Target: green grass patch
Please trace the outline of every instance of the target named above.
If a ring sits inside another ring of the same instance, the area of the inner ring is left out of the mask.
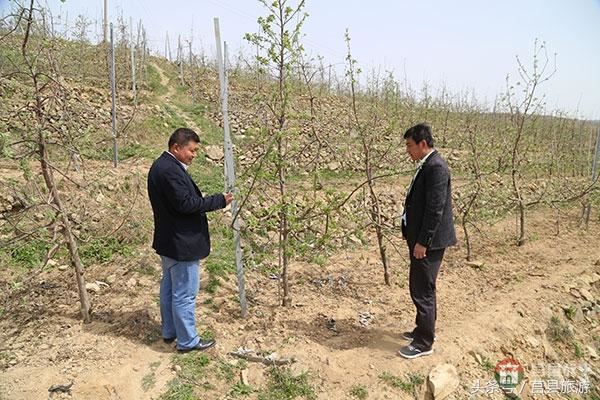
[[[303,373],[295,377],[288,369],[274,367],[269,370],[268,377],[268,382],[266,386],[260,390],[257,399],[260,400],[290,400],[300,398],[311,400],[316,398],[314,386],[310,383],[308,373]]]
[[[170,382],[168,390],[160,399],[200,399],[205,397],[207,391],[213,391],[222,388],[232,387],[229,391],[229,396],[234,397],[239,397],[246,396],[254,391],[250,387],[236,382],[236,378],[241,370],[247,368],[247,362],[243,361],[236,363],[229,363],[221,359],[215,359],[204,353],[192,352],[183,354],[175,354],[172,358],[172,363],[180,368],[176,377]],[[213,338],[215,333],[208,331],[204,331],[200,336],[204,339]],[[192,382],[192,387],[187,384]]]
[[[122,243],[115,237],[108,237],[106,238],[98,238],[82,244],[79,249],[80,255],[85,263],[95,262],[100,263],[111,261],[117,254],[126,257],[131,257],[133,254],[133,250],[129,245]]]
[[[209,329],[205,329],[200,335],[200,336],[202,339],[203,340],[214,340],[216,336],[214,331],[213,331]]]
[[[577,309],[575,306],[571,305],[570,306],[563,308],[564,313],[567,318],[571,320],[573,320],[576,314],[577,310]]]
[[[229,392],[229,396],[233,397],[234,398],[246,397],[253,393],[254,390],[253,390],[251,386],[244,384],[240,382],[238,382],[234,384]]]
[[[401,390],[408,393],[412,393],[415,391],[416,387],[420,385],[424,382],[424,378],[420,375],[416,374],[408,374],[407,379],[403,379],[392,374],[388,372],[384,372],[379,375],[379,379],[385,383],[393,387]]]
[[[216,294],[220,285],[220,280],[217,276],[209,275],[208,283],[207,284],[205,290],[208,293],[212,295]]]
[[[17,68],[23,64],[23,58],[19,47],[15,47],[3,45],[4,46],[0,46],[0,63],[0,69],[6,68],[5,71],[9,71],[16,67]]]
[[[161,151],[138,143],[129,144],[118,149],[118,157],[120,161],[125,160],[134,157],[149,159],[154,159],[158,157],[161,153]],[[112,157],[112,150],[111,155]]]
[[[168,135],[172,134],[172,130],[173,129],[169,130],[170,124],[166,123],[161,115],[154,112],[152,115],[142,121],[140,124],[139,130],[146,132],[149,136],[159,137],[157,136],[165,137],[164,141],[166,146]]]
[[[184,119],[178,114],[178,110],[176,108],[166,104],[163,107],[166,114],[165,117],[165,121],[171,128],[175,129],[180,127],[184,127],[187,125]]]
[[[0,360],[9,361],[15,359],[16,357],[13,353],[5,351],[0,351]]]
[[[236,366],[233,365],[227,362],[221,360],[217,362],[218,373],[219,377],[229,383],[232,383],[236,376]]]
[[[235,251],[233,239],[233,232],[228,226],[226,221],[223,220],[213,224],[211,241],[212,245],[211,255],[203,261],[203,266],[208,275],[208,282],[205,291],[210,294],[215,294],[220,286],[220,281],[228,275],[235,271]]]
[[[174,107],[164,104],[159,109],[154,111],[150,116],[141,122],[139,130],[140,129],[148,133],[149,136],[154,136],[161,135],[166,137],[172,133],[176,129],[187,125],[184,119],[179,115]]]
[[[192,385],[184,382],[179,379],[175,378],[168,384],[168,388],[167,392],[160,396],[159,400],[198,400],[198,398],[194,393]]]
[[[222,360],[217,361],[217,374],[220,379],[225,381],[231,384],[239,374],[239,372],[247,368],[247,362],[244,360],[240,360],[237,364],[233,364]]]
[[[222,167],[213,165],[206,160],[204,155],[199,155],[195,161],[192,164],[188,170],[193,179],[197,184],[203,195],[210,195],[219,193],[223,193],[225,186],[225,182],[224,171]]]
[[[495,367],[495,365],[489,358],[485,357],[482,358],[481,366],[487,371],[494,371]]]
[[[190,352],[185,354],[179,354],[175,355],[173,359],[173,363],[181,367],[180,373],[186,376],[191,378],[196,377],[203,375],[206,367],[211,363],[211,359],[205,354],[194,352]]]
[[[319,253],[315,253],[310,256],[309,261],[310,262],[318,265],[322,267],[326,265],[328,258],[325,254]]]
[[[39,239],[32,239],[27,241],[16,243],[13,248],[12,246],[1,250],[9,256],[11,262],[25,268],[33,268],[37,266],[40,266],[43,261],[45,255],[50,247],[46,241]]]
[[[0,122],[0,158],[4,158],[9,156],[11,153],[8,148],[7,143],[8,145],[8,135],[5,133],[1,131],[5,129],[6,129]]]
[[[145,159],[154,159],[160,155],[161,151],[145,145],[137,143],[131,143],[123,145],[119,144],[118,151],[118,160],[123,161],[133,157],[137,157]],[[106,141],[99,146],[88,142],[81,146],[82,151],[81,154],[85,159],[98,160],[113,160],[114,156],[113,144],[112,141]],[[141,129],[146,129],[146,132],[155,130],[164,133],[164,129],[159,131],[158,122],[156,129],[149,130],[147,125],[143,123]],[[153,116],[152,118],[157,118]]]
[[[360,400],[364,400],[368,398],[368,391],[365,385],[357,384],[352,386],[349,392],[351,396]]]
[[[157,361],[150,364],[150,372],[147,374],[142,378],[142,390],[147,391],[153,387],[156,383],[156,378],[155,373],[156,369],[160,366],[161,362]]]
[[[161,78],[159,72],[152,64],[147,66],[147,84],[149,89],[153,95],[158,96],[164,95],[168,93],[167,87],[163,86],[161,82]]]
[[[211,144],[223,144],[223,130],[212,122],[207,115],[209,111],[209,106],[203,103],[193,103],[186,97],[177,97],[177,106],[190,117],[191,120],[200,128],[201,132],[199,134],[202,145]]]
[[[176,400],[199,399],[204,397],[198,394],[213,390],[220,386],[215,383],[215,378],[225,379],[233,370],[229,371],[222,361],[216,362],[206,354],[195,352],[191,352],[183,354],[175,354],[172,358],[172,363],[180,368],[176,377],[171,381],[167,392],[160,397],[161,400],[172,399]],[[201,336],[205,339],[207,335],[205,331]],[[189,385],[192,381],[194,386]]]
[[[142,388],[145,392],[151,389],[156,383],[156,378],[155,374],[152,370],[142,378]]]
[[[546,331],[547,335],[550,340],[555,342],[570,343],[573,339],[573,333],[569,328],[567,324],[563,323],[557,316],[552,316],[550,320]]]
[[[584,354],[584,352],[580,344],[574,341],[573,342],[574,353],[577,358],[583,358]]]

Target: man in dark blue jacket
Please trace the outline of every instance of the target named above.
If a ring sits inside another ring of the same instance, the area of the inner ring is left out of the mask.
[[[415,327],[413,331],[403,333],[404,338],[411,341],[409,345],[401,348],[399,352],[401,356],[409,359],[431,354],[435,333],[436,309],[436,280],[446,247],[456,244],[455,228],[453,222],[450,172],[444,159],[434,148],[432,133],[430,127],[425,124],[419,124],[405,131],[406,150],[413,161],[418,161],[417,168],[407,193],[402,220],[402,233],[408,244],[410,259],[409,286],[411,298],[416,308]]]
[[[177,349],[182,352],[207,349],[216,344],[214,340],[202,341],[197,333],[195,322],[195,302],[199,287],[199,261],[210,254],[210,240],[206,212],[222,209],[233,200],[232,194],[218,194],[204,197],[186,170],[196,156],[200,141],[198,135],[192,130],[185,128],[178,128],[171,136],[168,143],[168,151],[164,152],[151,166],[148,176],[148,192],[153,211],[155,229],[152,246],[161,257],[163,274],[160,287],[160,305],[163,340],[168,344],[177,339]]]

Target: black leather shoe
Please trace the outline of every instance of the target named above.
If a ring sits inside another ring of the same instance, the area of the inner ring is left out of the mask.
[[[216,344],[216,340],[209,340],[203,341],[201,340],[197,345],[191,348],[177,349],[178,352],[183,353],[189,352],[192,351],[203,351],[208,349],[212,347]]]
[[[173,343],[176,339],[176,337],[171,337],[173,338],[163,338],[163,342],[167,344],[169,344]]]

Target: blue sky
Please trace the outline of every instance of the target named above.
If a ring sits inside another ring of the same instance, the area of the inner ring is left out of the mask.
[[[425,80],[436,89],[443,84],[455,92],[473,90],[481,101],[491,102],[505,87],[506,74],[516,77],[516,55],[530,63],[535,38],[546,42],[550,54],[557,53],[557,71],[553,78],[541,87],[547,98],[548,112],[558,108],[571,114],[600,120],[600,0],[505,0],[499,1],[477,0],[395,0],[306,0],[306,9],[309,15],[304,28],[304,46],[311,55],[322,55],[329,64],[343,63],[345,55],[344,30],[349,27],[352,39],[353,55],[365,71],[374,68],[394,71],[398,79],[406,78],[413,88],[419,89]],[[115,22],[118,15],[136,20],[141,18],[149,34],[151,48],[163,53],[165,34],[168,30],[174,48],[177,34],[188,40],[193,29],[193,40],[196,50],[203,48],[207,56],[214,57],[213,17],[219,17],[223,39],[227,41],[233,55],[246,44],[243,39],[244,33],[256,31],[256,18],[266,13],[261,4],[254,0],[109,0],[110,19]],[[84,14],[99,23],[91,28],[91,36],[101,35],[102,0],[45,0],[55,15],[68,16],[71,25],[78,14]],[[4,14],[9,0],[0,0]]]

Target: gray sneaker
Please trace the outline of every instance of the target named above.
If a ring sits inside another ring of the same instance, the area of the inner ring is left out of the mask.
[[[404,358],[411,359],[417,358],[423,356],[429,355],[433,353],[433,349],[432,348],[426,351],[424,350],[420,350],[410,345],[402,347],[399,351],[398,354]]]

